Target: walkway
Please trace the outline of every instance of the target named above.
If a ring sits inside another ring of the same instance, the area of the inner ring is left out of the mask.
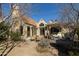
[[[37,43],[33,41],[28,41],[30,42],[21,43],[12,50],[8,55],[9,56],[52,56],[52,54],[50,53],[41,53],[37,52],[36,48],[37,44]],[[55,51],[54,49],[54,51],[53,54]]]

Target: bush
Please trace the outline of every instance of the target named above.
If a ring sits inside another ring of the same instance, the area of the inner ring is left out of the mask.
[[[11,39],[11,40],[16,41],[20,41],[21,40],[21,36],[20,32],[16,31],[18,32],[12,32],[10,33]]]
[[[10,23],[5,23],[4,21],[0,23],[0,41],[6,40],[8,38],[10,25],[8,24]]]
[[[75,51],[70,51],[68,52],[70,56],[79,56],[79,51],[73,50]]]
[[[10,40],[11,39],[15,41],[17,41],[21,40],[21,33],[19,31],[15,32],[10,31],[11,26],[10,23],[8,23],[4,21],[0,23],[0,41],[6,40],[9,39],[10,36]]]

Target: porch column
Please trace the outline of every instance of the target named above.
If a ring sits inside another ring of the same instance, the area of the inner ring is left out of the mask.
[[[40,36],[40,28],[38,28],[37,31],[37,35]]]
[[[24,26],[23,31],[23,37],[26,41],[27,35],[27,26]]]
[[[25,29],[25,35],[27,38],[27,26]]]

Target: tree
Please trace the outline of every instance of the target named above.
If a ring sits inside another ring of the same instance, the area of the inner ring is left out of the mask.
[[[13,8],[17,8],[17,6],[13,4],[10,4],[10,8],[11,6],[10,12],[7,16],[3,17],[3,19],[1,20],[3,20],[0,24],[0,40],[1,38],[0,43],[0,52],[2,48],[2,52],[0,54],[2,56],[6,56],[16,45],[20,43],[19,40],[21,39],[21,33],[17,32],[12,32],[11,27],[12,29],[12,26],[14,23],[10,21],[15,20],[11,18],[11,17],[13,13]],[[20,4],[22,5],[18,4],[20,8],[19,7],[19,11],[21,11],[21,15],[17,18],[21,18],[20,17],[27,14],[26,10],[27,12],[27,10],[26,6],[27,8],[27,4]],[[10,19],[8,23],[8,20],[6,23],[6,19],[7,20]],[[19,42],[16,42],[14,41],[18,41]],[[1,3],[0,5],[1,7]],[[10,39],[10,40],[9,41],[9,39]]]
[[[79,4],[64,4],[64,7],[61,12],[61,20],[66,23],[73,24],[76,26],[79,24],[79,9],[78,8]]]
[[[21,39],[19,33],[18,35],[18,31],[17,33],[11,32],[11,30],[10,30],[13,24],[7,21],[7,22],[5,21],[11,17],[13,11],[11,10],[8,16],[3,17],[3,20],[0,24],[0,55],[3,56],[4,55],[5,56],[19,43],[17,42],[16,44],[15,39],[15,38],[20,39]],[[13,33],[16,35],[15,37],[13,34]],[[10,20],[11,20],[11,19],[10,18]],[[9,39],[10,39],[10,40],[9,41]]]
[[[19,11],[21,12],[21,16],[26,15],[26,16],[30,16],[31,9],[31,5],[33,4],[27,3],[22,3],[17,5],[19,5]]]

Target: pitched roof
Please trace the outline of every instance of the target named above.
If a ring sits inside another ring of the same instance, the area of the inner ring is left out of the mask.
[[[18,8],[20,7],[16,4],[14,4],[12,5],[13,9],[13,14],[14,16],[12,17],[17,16],[15,17],[20,17],[21,21],[22,19],[24,23],[27,24],[37,27],[37,25],[35,21],[31,18],[23,15]],[[14,9],[14,7],[15,7],[15,8]]]
[[[42,17],[38,23],[41,24],[39,23],[47,24],[45,20],[44,20]]]
[[[22,19],[24,23],[37,27],[37,23],[31,18],[26,16],[22,16],[21,19]]]

